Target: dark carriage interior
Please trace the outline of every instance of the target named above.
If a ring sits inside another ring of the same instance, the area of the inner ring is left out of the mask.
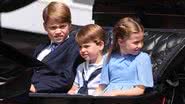
[[[72,96],[64,94],[40,93],[30,94],[31,97],[30,104],[75,104],[95,104],[100,104],[104,103],[109,104],[151,104],[153,103],[158,104],[162,104],[165,98],[166,104],[185,104],[185,40],[185,0],[142,0],[138,1],[134,0],[95,0],[93,8],[93,18],[98,25],[104,26],[109,35],[111,35],[111,30],[113,25],[116,21],[122,17],[127,16],[135,16],[139,18],[146,28],[145,33],[145,45],[143,50],[147,52],[151,55],[153,63],[154,76],[155,80],[155,91],[150,91],[141,96],[131,97],[98,97],[79,95]],[[23,54],[23,56],[28,57],[33,61],[30,57],[32,56],[35,47],[39,44],[47,40],[47,36],[44,34],[9,29],[7,28],[1,28],[1,41],[17,49],[18,53]],[[7,91],[13,87],[15,83],[10,81],[10,87],[3,87],[5,88],[3,93],[8,93]],[[11,62],[18,64],[24,64],[24,62],[16,62],[16,58],[19,58],[19,55],[14,58],[10,57]],[[28,66],[21,65],[21,69],[22,68],[32,67],[30,63]],[[79,26],[73,26],[72,31],[76,31]],[[6,54],[10,54],[15,53],[6,49]],[[27,91],[28,86],[25,85],[26,89],[19,89],[22,90]],[[30,72],[27,76],[31,74],[30,70],[25,70]],[[21,79],[20,83],[27,83],[22,81]],[[25,76],[23,76],[17,78],[20,79]],[[26,84],[29,85],[29,83]],[[8,94],[5,95],[8,96]]]
[[[185,1],[183,0],[149,0],[151,1],[145,0],[138,0],[140,1],[134,0],[94,0],[93,11],[93,15],[92,19],[96,22],[95,23],[105,27],[113,26],[116,22],[118,20],[123,17],[128,16],[138,17],[138,18],[143,24],[145,28],[149,28],[150,30],[163,29],[169,31],[184,31],[185,33]],[[47,40],[47,37],[43,34],[31,32],[22,31],[9,29],[7,28],[1,28],[1,36],[3,41],[22,51],[24,53],[30,55],[32,55],[33,50],[38,44]],[[6,11],[10,11],[19,7],[21,7],[19,5],[14,7],[13,7],[8,10],[4,10]],[[27,4],[33,0],[29,0],[23,5]]]
[[[172,28],[184,29],[185,25],[185,1],[183,0],[95,0],[93,11],[93,18],[97,24],[99,24],[105,26],[111,26],[119,19],[125,16],[135,16],[139,18],[145,27],[146,28],[153,28],[174,29]]]

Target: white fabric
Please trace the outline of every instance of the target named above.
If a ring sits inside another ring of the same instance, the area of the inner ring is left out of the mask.
[[[83,86],[83,80],[82,73],[84,70],[84,76],[85,80],[88,80],[91,74],[96,70],[100,68],[102,68],[103,62],[103,58],[99,64],[89,64],[89,62],[87,61],[79,65],[77,69],[77,73],[75,78],[74,85],[79,86],[79,88]],[[87,86],[88,86],[88,93],[89,95],[93,95],[95,91],[99,84],[100,80],[100,75],[101,74],[97,75],[94,79],[89,82]],[[76,94],[78,92],[77,90]]]
[[[41,52],[37,57],[38,60],[41,61],[45,58],[44,57],[48,55],[51,51],[51,45],[48,46],[43,50]]]
[[[51,45],[53,42],[52,40],[49,46],[48,46],[39,53],[37,57],[38,60],[41,61],[43,60],[45,56],[46,56],[50,53],[52,49]],[[67,40],[69,37],[69,35],[68,35],[65,40]]]

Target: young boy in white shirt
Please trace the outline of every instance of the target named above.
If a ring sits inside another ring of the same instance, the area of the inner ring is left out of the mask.
[[[84,94],[93,95],[94,92],[95,94],[96,88],[97,88],[99,84],[100,78],[101,69],[103,65],[103,52],[105,40],[105,33],[103,29],[99,26],[95,24],[90,24],[83,27],[82,28],[78,33],[76,36],[76,40],[80,47],[80,54],[86,61],[79,65],[77,69],[77,73],[72,87],[68,92],[68,94]]]

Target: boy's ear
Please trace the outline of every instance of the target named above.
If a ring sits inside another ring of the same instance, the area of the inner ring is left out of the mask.
[[[99,45],[101,50],[105,49],[104,48],[104,42],[102,41],[100,41],[98,45]]]
[[[123,39],[119,38],[118,40],[118,44],[123,44],[125,40],[126,39]]]
[[[69,30],[71,33],[72,29],[72,24],[69,24],[69,29],[71,30]]]
[[[47,26],[46,22],[43,22],[43,25],[46,32],[47,30]]]

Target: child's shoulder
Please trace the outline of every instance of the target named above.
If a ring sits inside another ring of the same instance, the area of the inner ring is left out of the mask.
[[[77,70],[78,71],[82,71],[84,69],[86,61],[78,65]]]
[[[103,53],[103,59],[107,58],[108,54],[109,53],[105,53],[104,55]]]
[[[148,53],[144,52],[140,52],[137,56],[136,58],[139,59],[143,59],[141,60],[146,59],[150,59],[150,57]]]

